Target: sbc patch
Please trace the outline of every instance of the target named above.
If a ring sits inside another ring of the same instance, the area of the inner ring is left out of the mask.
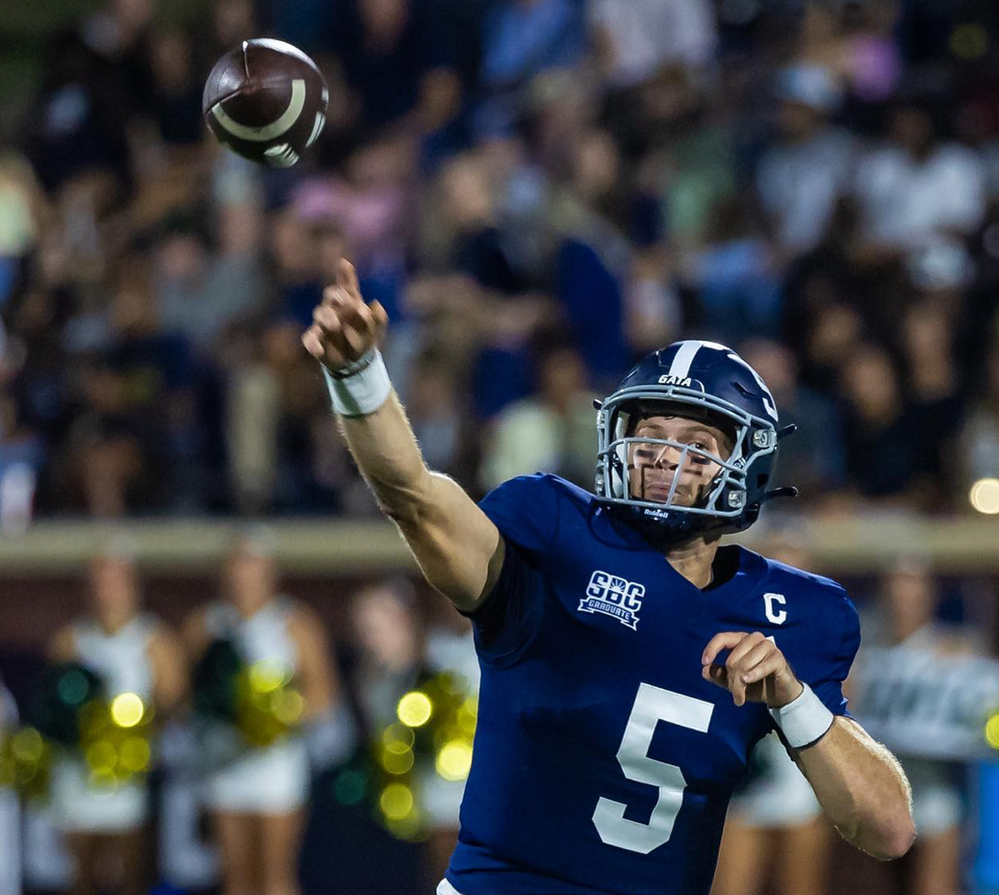
[[[645,592],[644,585],[599,570],[593,572],[586,591],[586,596],[579,602],[578,611],[592,614],[601,613],[615,618],[629,628],[637,631],[638,615]]]

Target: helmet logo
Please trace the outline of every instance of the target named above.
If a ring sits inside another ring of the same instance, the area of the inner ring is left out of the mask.
[[[692,383],[692,379],[689,377],[683,377],[675,375],[661,375],[658,380],[659,385],[670,385],[682,387],[690,387]]]

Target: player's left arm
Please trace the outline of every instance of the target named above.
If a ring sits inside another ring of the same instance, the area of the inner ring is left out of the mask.
[[[797,678],[779,647],[760,632],[724,632],[713,637],[702,655],[702,677],[730,691],[736,706],[748,702],[765,702],[792,748],[792,755],[812,787],[824,811],[845,839],[877,859],[890,860],[906,854],[915,836],[909,783],[896,759],[887,748],[873,740],[860,725],[846,716],[836,716]],[[720,652],[731,650],[724,664],[715,662]]]

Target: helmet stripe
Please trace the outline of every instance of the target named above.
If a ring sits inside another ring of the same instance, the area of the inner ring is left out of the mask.
[[[676,377],[681,379],[687,377],[692,363],[695,356],[704,343],[697,340],[682,341],[678,350],[671,364],[668,374],[671,377]]]

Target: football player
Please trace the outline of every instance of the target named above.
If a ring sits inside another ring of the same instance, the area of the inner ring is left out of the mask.
[[[705,895],[709,892],[728,801],[756,742],[775,729],[811,784],[826,814],[849,841],[879,859],[904,855],[914,836],[908,783],[895,758],[848,716],[841,688],[860,642],[857,614],[840,585],[718,541],[722,533],[749,527],[775,492],[770,479],[781,432],[772,396],[759,376],[731,350],[713,343],[685,340],[653,353],[630,372],[598,411],[598,469],[594,494],[549,475],[523,476],[500,485],[477,506],[454,481],[427,469],[376,347],[388,323],[382,306],[363,302],[353,267],[344,260],[302,341],[320,363],[349,447],[385,514],[396,523],[428,581],[473,621],[482,675],[474,758],[461,809],[459,839],[439,895]]]

